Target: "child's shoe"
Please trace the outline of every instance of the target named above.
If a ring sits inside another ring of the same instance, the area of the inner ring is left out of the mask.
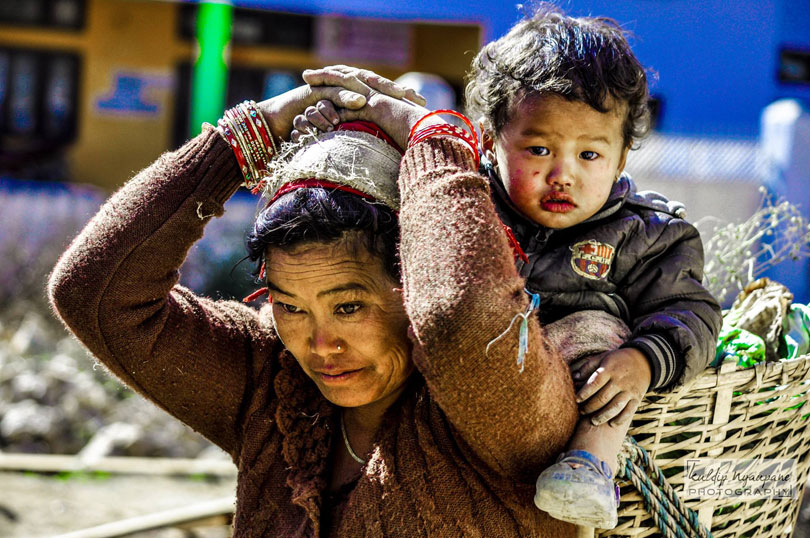
[[[557,519],[600,529],[613,529],[617,524],[617,510],[619,502],[619,489],[613,482],[611,469],[607,464],[590,453],[582,450],[574,450],[562,454],[555,464],[549,467],[541,473],[536,482],[536,494],[534,500],[537,507]]]

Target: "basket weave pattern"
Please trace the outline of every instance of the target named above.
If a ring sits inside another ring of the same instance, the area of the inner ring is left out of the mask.
[[[685,505],[698,513],[703,524],[710,528],[714,537],[790,537],[798,514],[803,488],[810,472],[810,433],[807,417],[810,412],[810,405],[796,406],[805,403],[810,395],[810,354],[793,360],[758,364],[751,368],[737,370],[734,362],[727,362],[719,369],[709,369],[688,385],[670,394],[649,394],[636,414],[629,433],[650,455],[665,474],[677,494],[683,494],[685,460],[692,458],[739,459],[794,458],[797,462],[797,499],[760,499],[740,502],[736,499],[681,499]],[[622,492],[618,527],[609,531],[597,531],[596,537],[625,536],[636,537],[663,536],[645,507],[641,496],[631,483],[619,482]]]

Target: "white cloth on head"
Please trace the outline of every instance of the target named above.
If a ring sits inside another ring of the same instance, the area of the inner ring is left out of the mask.
[[[272,171],[267,180],[267,196],[272,198],[282,186],[293,181],[312,178],[348,186],[365,193],[394,210],[398,210],[400,203],[397,183],[402,155],[385,141],[365,132],[339,130],[310,137],[287,158],[282,158],[271,166]]]

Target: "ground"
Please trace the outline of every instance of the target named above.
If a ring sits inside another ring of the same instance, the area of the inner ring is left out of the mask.
[[[0,473],[0,538],[15,538],[51,537],[101,524],[216,499],[232,495],[235,490],[235,479],[197,479],[143,476],[112,476],[100,478],[86,475],[65,478],[27,473]],[[129,538],[229,538],[229,527],[219,525],[188,530],[166,529],[128,535]],[[810,538],[810,499],[806,495],[793,538]]]
[[[235,479],[199,479],[141,476],[117,476],[99,477],[82,475],[65,478],[27,473],[0,472],[0,538],[17,538],[49,537],[102,524],[229,496],[235,492]],[[192,532],[173,529],[144,532],[128,535],[132,538],[223,538],[230,536],[229,528],[220,525],[196,529]]]

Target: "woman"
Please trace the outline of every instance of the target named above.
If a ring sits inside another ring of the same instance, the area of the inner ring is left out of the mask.
[[[533,473],[562,449],[575,424],[576,404],[567,367],[545,342],[543,330],[530,318],[524,371],[515,364],[519,343],[516,330],[498,338],[529,303],[513,265],[510,248],[490,202],[486,180],[477,174],[472,152],[456,138],[436,135],[417,143],[405,153],[400,174],[401,281],[396,254],[396,213],[353,184],[345,190],[307,184],[277,196],[260,214],[249,241],[252,258],[266,262],[264,274],[272,302],[258,312],[242,304],[199,297],[177,284],[179,266],[211,217],[223,214],[223,204],[254,169],[265,157],[235,134],[240,125],[231,110],[218,129],[210,128],[175,152],[166,154],[116,192],[65,253],[51,276],[50,298],[65,323],[118,378],[229,452],[239,469],[233,536],[448,536],[572,536],[573,528],[533,508]],[[303,87],[257,105],[269,135],[279,140],[289,135],[294,115],[325,98],[346,109],[361,109],[368,99],[374,106],[362,112],[385,128],[399,147],[407,147],[409,129],[427,111],[375,93],[358,83],[359,93],[332,87]],[[395,180],[389,166],[376,164],[368,169],[384,182]],[[320,160],[331,164],[337,157],[329,151]],[[363,165],[345,154],[352,170]]]

